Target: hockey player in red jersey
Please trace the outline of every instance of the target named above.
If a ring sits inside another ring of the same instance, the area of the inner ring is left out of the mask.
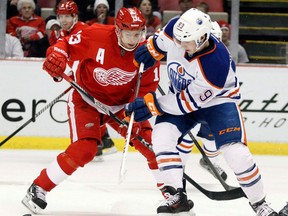
[[[49,40],[50,45],[54,45],[60,37],[61,38],[74,34],[90,26],[80,21],[78,21],[78,13],[79,13],[77,4],[73,1],[61,1],[58,5],[56,10],[57,18],[62,28],[58,31],[52,31]]]
[[[77,33],[59,40],[56,44],[49,49],[47,53],[47,57],[42,68],[54,78],[59,78],[65,71],[67,60],[72,61],[80,61],[78,68],[74,76],[77,83],[98,100],[109,107],[111,112],[115,113],[120,119],[124,119],[124,106],[129,102],[133,101],[134,94],[138,77],[138,69],[133,63],[134,52],[145,37],[145,20],[138,9],[134,8],[122,8],[117,12],[116,22],[116,26],[95,24]],[[83,167],[93,159],[98,149],[98,145],[101,141],[100,126],[107,123],[125,137],[127,129],[126,127],[121,127],[109,117],[87,103],[75,89],[70,94],[68,101],[68,112],[71,143],[66,150],[58,155],[55,161],[42,170],[39,176],[34,180],[22,202],[26,207],[34,213],[37,213],[47,207],[46,197],[46,193],[49,192],[69,176],[76,171],[78,167]],[[151,133],[152,129],[148,120],[141,123],[134,123],[130,143],[147,159],[148,165],[158,183],[159,176],[159,172],[154,153],[136,139],[134,138],[138,135],[142,136],[146,141],[151,142]],[[139,93],[140,97],[151,91],[156,91],[159,79],[159,63],[143,73]]]
[[[52,31],[49,40],[50,45],[54,45],[57,41],[59,38],[63,38],[70,35],[75,34],[84,29],[88,27],[89,27],[89,25],[80,21],[78,21],[78,13],[79,13],[77,4],[73,1],[69,1],[66,0],[62,1],[58,4],[56,14],[57,12],[57,20],[58,20],[60,24],[62,29],[58,31]],[[109,135],[108,132],[106,125],[104,124],[101,128],[102,140],[102,144],[99,148],[97,154],[97,161],[102,161],[103,159],[102,154],[102,148],[104,147],[111,152],[116,152],[117,150],[114,146],[114,144]],[[67,62],[70,68],[73,68],[73,65],[74,61],[72,60]]]

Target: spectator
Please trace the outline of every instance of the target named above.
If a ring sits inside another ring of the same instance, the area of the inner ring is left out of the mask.
[[[146,36],[147,38],[152,35],[159,29],[163,26],[162,25],[161,21],[157,16],[153,15],[152,7],[152,3],[151,0],[140,0],[138,3],[137,8],[139,9],[146,20],[146,25],[147,31]]]
[[[209,5],[205,2],[199,2],[197,6],[196,7],[196,8],[204,13],[208,14],[209,10]]]
[[[60,36],[61,25],[60,24],[58,20],[54,19],[50,19],[47,23],[46,26],[46,30],[45,32],[48,38],[49,42],[50,46],[51,45],[55,44],[58,39]],[[52,34],[52,38],[51,36]]]
[[[137,7],[137,6],[139,2],[139,0],[125,0],[123,1],[124,7],[128,8]],[[159,11],[158,2],[158,0],[152,0],[151,5],[152,3],[152,11]]]
[[[86,24],[91,25],[94,23],[106,24],[110,25],[114,25],[115,19],[114,21],[114,17],[110,16],[109,15],[109,4],[107,0],[95,0],[94,7],[93,13],[94,11],[95,16],[93,19],[86,21]]]
[[[173,19],[178,18],[184,13],[188,10],[193,7],[193,0],[179,0],[178,3],[179,7],[181,11],[181,13],[180,14],[173,17],[166,23],[164,23],[165,25],[170,21]]]
[[[230,24],[223,20],[219,20],[218,23],[222,31],[222,42],[225,44],[229,51],[231,51],[232,44],[230,42],[230,36],[231,28]],[[246,52],[245,48],[238,43],[237,46],[238,55],[237,58],[237,62],[235,61],[237,63],[248,63],[249,61],[249,59]]]
[[[14,16],[17,16],[19,13],[17,9],[17,6],[18,0],[7,0],[7,7],[6,18],[7,20]],[[39,16],[41,16],[41,9],[37,4],[37,0],[34,0],[35,4],[35,8],[34,13]]]
[[[47,39],[45,36],[45,22],[43,18],[34,14],[34,10],[36,6],[34,0],[19,0],[17,5],[17,9],[20,15],[11,17],[7,22],[7,31],[10,35],[15,36],[19,38],[22,44],[25,56],[30,57],[45,57],[46,50],[48,46]]]
[[[17,37],[11,36],[11,35],[6,33],[5,38],[5,57],[24,57],[24,53],[20,41]]]
[[[188,10],[193,7],[193,0],[179,0],[179,6],[181,11],[181,15]]]

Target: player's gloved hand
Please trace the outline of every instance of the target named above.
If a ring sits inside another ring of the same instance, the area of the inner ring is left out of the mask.
[[[66,57],[56,52],[53,52],[49,54],[43,64],[43,69],[49,73],[53,78],[57,78],[62,76],[61,75],[64,73],[66,67],[66,63],[67,61]]]
[[[161,60],[164,56],[164,55],[156,51],[153,44],[153,38],[151,35],[147,41],[147,43],[137,48],[134,54],[134,58],[133,62],[136,67],[140,67],[139,66],[141,62],[144,63],[144,70],[146,70],[151,67],[155,65],[156,62]]]
[[[139,134],[141,130],[141,124],[137,122],[134,121],[133,123],[133,127],[132,128],[130,140],[132,140],[136,139]],[[126,137],[127,134],[128,126],[130,119],[131,118],[127,117],[123,120],[128,123],[126,124],[128,125],[123,125],[123,124],[118,127],[117,131],[122,137]]]
[[[146,70],[151,67],[157,62],[156,59],[154,59],[148,50],[146,44],[142,45],[143,46],[138,47],[134,54],[134,58],[133,62],[136,67],[140,67],[139,66],[142,61],[144,64],[144,70]]]
[[[138,122],[144,121],[152,117],[153,116],[162,115],[164,112],[161,108],[157,101],[156,94],[153,92],[152,92],[145,95],[144,98],[137,98],[132,102],[126,105],[125,108],[127,115],[131,115],[131,114],[134,110],[135,114],[135,121]]]

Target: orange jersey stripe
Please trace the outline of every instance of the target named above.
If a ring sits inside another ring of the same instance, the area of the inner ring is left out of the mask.
[[[168,158],[166,159],[161,159],[157,160],[158,165],[160,163],[175,162],[182,162],[180,158]]]
[[[257,168],[254,173],[253,173],[250,175],[246,177],[240,178],[236,178],[240,181],[247,181],[251,179],[256,176],[259,172],[258,166]]]

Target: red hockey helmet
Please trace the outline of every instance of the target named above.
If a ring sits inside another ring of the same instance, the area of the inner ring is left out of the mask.
[[[62,1],[58,4],[57,11],[57,15],[66,14],[78,14],[78,8],[77,4],[73,1]]]
[[[130,8],[126,8],[122,7],[118,12],[116,18],[116,27],[117,25],[119,29],[124,30],[144,30],[145,28],[145,23],[146,23],[145,19],[141,13],[136,7]]]

